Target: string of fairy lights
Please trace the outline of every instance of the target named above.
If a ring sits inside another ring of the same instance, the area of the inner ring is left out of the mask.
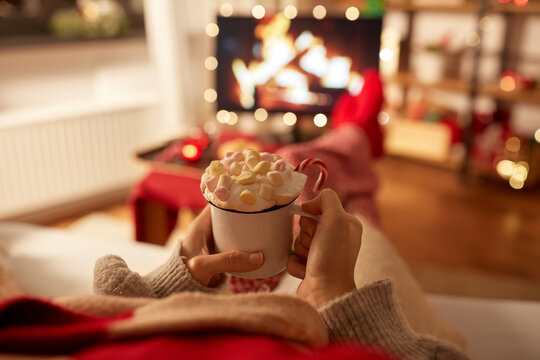
[[[216,111],[216,119],[219,123],[232,126],[236,125],[239,119],[238,114],[233,111],[221,110]],[[292,112],[286,112],[281,115],[281,119],[284,124],[291,127],[295,125],[298,120],[297,115]],[[234,13],[234,7],[229,2],[223,2],[219,8],[219,14],[224,17],[231,17]],[[251,15],[256,19],[261,19],[265,17],[267,11],[263,5],[258,4],[251,7]],[[320,20],[324,19],[327,15],[327,9],[322,5],[315,5],[312,10],[312,15],[315,19]],[[357,20],[360,16],[360,11],[357,7],[351,6],[346,9],[344,14],[345,18],[351,21]],[[207,88],[203,94],[204,100],[208,103],[216,103],[218,96],[217,91],[213,88]],[[267,110],[263,108],[258,108],[253,111],[253,118],[260,123],[266,121],[269,117]],[[326,126],[328,122],[327,116],[321,112],[313,116],[313,121],[314,125],[321,128]],[[205,31],[207,36],[211,38],[217,37],[219,33],[219,28],[216,23],[211,22],[206,25]],[[204,61],[205,68],[209,71],[215,71],[218,67],[218,59],[214,56],[208,56]],[[298,9],[293,5],[287,5],[282,10],[285,17],[291,20],[298,16]]]

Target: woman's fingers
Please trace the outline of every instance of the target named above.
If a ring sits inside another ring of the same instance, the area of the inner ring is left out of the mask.
[[[308,255],[309,251],[309,245],[311,241],[311,238],[301,232],[297,238],[294,243],[293,250],[294,254],[295,254],[301,258],[302,258],[305,263],[307,260]]]
[[[264,262],[264,255],[260,252],[250,253],[238,251],[229,251],[229,252],[207,255],[203,255],[195,257],[189,260],[187,265],[193,277],[204,285],[208,285],[211,279],[216,275],[227,272],[246,272],[255,270],[262,266]]]
[[[297,278],[304,279],[304,278],[306,274],[306,264],[301,258],[296,255],[292,254],[289,258],[286,266],[288,273],[292,276]]]

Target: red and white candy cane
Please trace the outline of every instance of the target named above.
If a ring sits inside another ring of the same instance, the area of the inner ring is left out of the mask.
[[[305,168],[306,168],[312,165],[317,165],[320,169],[320,173],[317,180],[314,185],[312,189],[317,194],[323,187],[325,182],[328,175],[328,169],[325,163],[321,159],[317,158],[309,158],[304,160],[296,166],[295,171],[303,172]]]

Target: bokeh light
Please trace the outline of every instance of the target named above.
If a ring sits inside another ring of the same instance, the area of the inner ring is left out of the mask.
[[[510,186],[515,189],[519,189],[523,188],[524,184],[524,180],[522,180],[517,178],[511,177],[509,181]]]
[[[230,17],[233,13],[233,7],[230,3],[224,2],[226,3],[221,4],[220,9],[220,14],[225,17]]]
[[[324,127],[327,123],[327,118],[324,114],[320,113],[314,116],[314,124],[318,127]]]
[[[540,128],[536,130],[534,136],[535,140],[539,143],[540,143]]]
[[[360,12],[358,8],[356,7],[348,7],[345,12],[345,16],[348,20],[353,21],[358,19],[360,15]]]
[[[264,121],[268,118],[268,114],[266,110],[262,108],[258,108],[254,113],[254,116],[257,121]]]
[[[393,51],[389,48],[384,48],[380,50],[379,57],[381,61],[386,62],[390,61],[392,59],[393,55]]]
[[[510,178],[512,175],[514,170],[515,164],[513,161],[509,160],[502,160],[497,163],[496,168],[497,173],[502,177],[506,179]]]
[[[503,76],[500,81],[500,88],[504,91],[510,92],[511,91],[515,90],[516,86],[515,80],[512,76],[508,75],[504,76]]]
[[[217,24],[213,23],[209,23],[206,27],[206,34],[210,37],[216,37],[219,33],[219,28]]]
[[[470,47],[475,47],[479,45],[481,41],[481,39],[479,35],[476,31],[471,31],[466,35],[465,40],[466,45]]]
[[[491,31],[494,27],[494,23],[491,17],[487,16],[483,16],[485,17],[482,17],[479,23],[479,26],[481,30],[486,32]]]
[[[521,143],[518,137],[511,137],[507,139],[505,143],[505,147],[508,151],[513,152],[517,152],[519,151],[521,147]]]
[[[291,126],[295,125],[297,121],[297,117],[294,113],[290,112],[288,112],[283,115],[283,121],[286,125]]]
[[[226,123],[230,120],[230,115],[228,111],[224,110],[219,110],[216,114],[216,118],[218,122],[225,124]]]
[[[326,12],[327,14],[326,8],[322,5],[318,5],[313,8],[313,15],[316,19],[320,20],[326,17]]]
[[[262,19],[265,15],[266,10],[265,9],[262,5],[255,5],[252,9],[252,16],[256,19]]]
[[[218,60],[213,56],[209,56],[205,59],[204,64],[206,69],[210,70],[214,70],[217,68],[218,64]]]
[[[293,19],[297,16],[298,12],[296,7],[292,5],[289,5],[284,8],[284,15],[289,19]]]
[[[527,5],[529,1],[527,0],[514,0],[514,4],[519,7],[522,7]]]
[[[390,118],[389,114],[383,111],[381,111],[378,115],[378,120],[379,124],[384,125],[388,124],[389,120],[390,122]]]
[[[209,88],[204,91],[204,100],[210,103],[212,103],[216,101],[217,99],[217,93],[215,89]]]
[[[235,125],[238,121],[238,115],[234,112],[229,112],[229,121],[228,119],[227,124],[231,126]]]

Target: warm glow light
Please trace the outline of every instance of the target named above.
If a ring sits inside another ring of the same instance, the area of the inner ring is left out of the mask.
[[[224,110],[219,110],[216,114],[217,121],[224,124],[228,122],[230,119],[230,115],[228,111]]]
[[[519,7],[522,7],[527,5],[528,4],[528,0],[514,0],[514,4]]]
[[[327,118],[324,114],[320,113],[314,116],[314,124],[318,127],[324,127],[327,123]]]
[[[256,19],[262,19],[265,15],[265,8],[261,5],[255,5],[252,9],[252,16]]]
[[[494,23],[490,16],[485,16],[483,17],[482,17],[479,23],[479,25],[480,29],[487,32],[492,30],[494,26]]]
[[[219,28],[217,24],[213,23],[209,23],[206,27],[206,34],[210,37],[216,37],[219,33]]]
[[[519,138],[515,137],[512,137],[508,138],[505,144],[506,149],[511,152],[517,152],[520,150],[521,144]]]
[[[384,48],[380,50],[379,57],[381,61],[386,62],[390,61],[391,60],[393,56],[393,52],[391,49],[387,48]]]
[[[233,13],[233,6],[229,3],[222,3],[220,7],[220,13],[222,16],[227,17],[231,16]]]
[[[324,18],[325,18],[327,12],[325,7],[321,5],[318,5],[313,8],[313,15],[316,19],[320,20]]]
[[[227,124],[231,126],[235,125],[238,121],[238,115],[234,112],[229,112],[229,121],[228,119]]]
[[[513,177],[512,176],[509,180],[509,183],[511,187],[515,189],[519,189],[523,188],[524,184],[524,180]]]
[[[384,125],[385,125],[390,121],[390,117],[387,112],[381,111],[378,116],[378,120],[379,124]]]
[[[528,171],[526,167],[520,164],[516,164],[516,166],[515,166],[512,174],[512,178],[515,178],[516,180],[525,181],[528,175]]]
[[[503,76],[500,81],[500,86],[503,91],[505,91],[509,92],[515,90],[516,86],[516,85],[515,81],[513,77],[509,75],[505,75],[507,76]]]
[[[99,8],[98,5],[90,3],[83,8],[82,13],[84,19],[89,22],[93,22],[96,21],[100,14]]]
[[[206,69],[210,70],[214,70],[217,68],[218,64],[218,60],[213,56],[208,56],[205,60],[204,64]]]
[[[298,12],[296,7],[292,5],[289,5],[285,7],[284,12],[285,17],[289,19],[293,19],[296,17]]]
[[[217,99],[217,94],[216,90],[209,88],[204,91],[204,100],[210,103],[212,103],[216,101]]]
[[[481,41],[480,37],[478,33],[474,31],[471,31],[466,35],[465,42],[467,46],[471,47],[475,47],[479,45]]]
[[[261,122],[266,120],[268,116],[268,114],[266,110],[262,108],[258,108],[254,113],[254,116],[257,121],[261,121]]]
[[[534,136],[535,140],[539,143],[540,143],[540,128],[536,130]]]
[[[283,121],[286,125],[291,126],[295,125],[297,121],[297,117],[294,113],[290,112],[288,112],[283,115]]]
[[[496,166],[496,170],[500,176],[507,179],[511,177],[513,173],[515,165],[513,161],[507,160],[501,160]]]
[[[346,9],[345,16],[348,20],[353,21],[358,19],[360,15],[360,12],[358,8],[356,7],[350,7]]]
[[[199,159],[201,156],[201,151],[196,145],[192,144],[185,144],[182,146],[181,153],[182,157],[186,159],[186,160],[193,161]]]

